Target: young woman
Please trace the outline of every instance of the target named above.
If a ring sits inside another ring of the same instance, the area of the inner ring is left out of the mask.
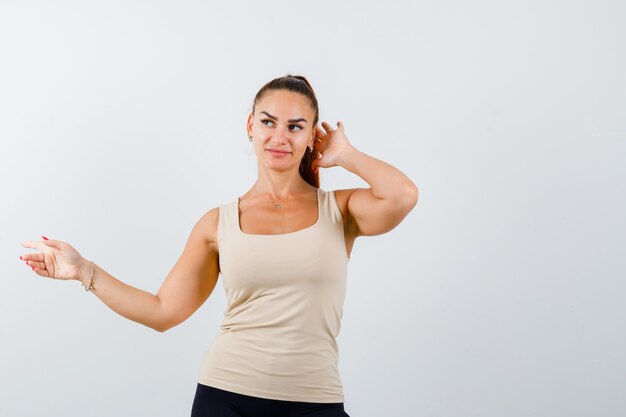
[[[155,295],[123,283],[92,262],[85,259],[68,243],[58,240],[26,241],[21,245],[40,251],[20,257],[41,277],[78,280],[118,314],[162,332],[183,322],[203,304],[215,288],[220,273],[223,277],[228,303],[218,336],[213,341],[202,363],[191,413],[193,417],[249,417],[348,416],[344,409],[343,385],[337,368],[338,354],[336,339],[340,330],[349,257],[356,237],[382,234],[396,227],[416,205],[419,193],[416,185],[398,169],[360,151],[348,141],[341,122],[334,128],[324,121],[318,128],[318,103],[312,87],[304,77],[287,75],[270,81],[257,93],[247,123],[248,136],[258,160],[258,176],[251,188],[240,197],[204,213],[194,226],[181,256]],[[361,177],[371,187],[326,191],[319,188],[319,168],[330,168],[337,165]]]

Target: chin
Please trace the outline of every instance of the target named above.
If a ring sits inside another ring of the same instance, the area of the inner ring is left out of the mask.
[[[292,168],[292,166],[288,164],[284,163],[266,163],[263,165],[265,169],[278,171],[283,172],[283,171],[287,171]]]

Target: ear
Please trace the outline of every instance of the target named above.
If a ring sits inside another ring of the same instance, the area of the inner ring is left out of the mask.
[[[252,136],[252,131],[254,119],[254,115],[251,111],[250,113],[247,120],[247,135],[248,137]]]
[[[318,133],[318,132],[322,130],[317,125],[313,127],[312,137],[311,141],[310,146],[314,146],[317,141]]]

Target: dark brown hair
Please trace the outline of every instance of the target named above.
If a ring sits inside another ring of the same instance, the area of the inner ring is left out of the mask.
[[[254,113],[257,102],[262,99],[267,92],[275,90],[284,90],[298,93],[303,95],[308,99],[312,109],[314,110],[313,130],[317,126],[319,115],[318,103],[312,87],[305,77],[297,75],[289,75],[274,79],[265,84],[258,92],[255,97],[253,102],[252,111]],[[319,189],[319,171],[316,175],[311,169],[311,165],[314,160],[313,156],[317,155],[316,151],[310,153],[307,147],[299,167],[300,175],[306,182]]]

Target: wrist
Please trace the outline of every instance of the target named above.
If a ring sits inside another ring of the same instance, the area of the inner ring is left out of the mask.
[[[95,266],[93,262],[94,261],[89,261],[89,270],[88,275],[84,275],[84,271],[83,274],[84,280],[81,280],[82,284],[86,291],[93,291],[93,287],[95,278],[94,276],[95,272]]]
[[[345,151],[340,154],[339,161],[339,166],[349,170],[353,165],[355,159],[360,152],[359,150],[352,146],[349,146]]]
[[[79,275],[78,280],[84,285],[82,286],[88,285],[90,278],[91,265],[91,261],[84,259],[80,266],[79,271]]]

